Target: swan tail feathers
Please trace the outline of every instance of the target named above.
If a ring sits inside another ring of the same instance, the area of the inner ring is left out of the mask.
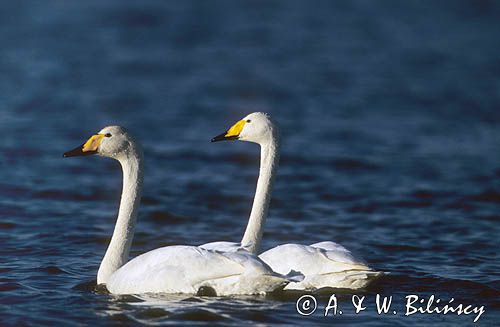
[[[338,273],[311,275],[306,276],[301,282],[293,282],[287,285],[283,290],[320,291],[326,289],[348,289],[353,290],[362,289],[368,286],[372,282],[385,274],[386,273],[370,270],[356,270],[352,271],[346,271]]]

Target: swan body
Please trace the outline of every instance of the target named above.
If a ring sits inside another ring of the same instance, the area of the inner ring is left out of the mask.
[[[324,241],[310,245],[292,244],[283,244],[266,251],[258,256],[270,265],[275,272],[284,274],[288,274],[292,271],[300,272],[304,277],[301,281],[290,283],[283,289],[288,290],[314,290],[326,288],[334,288],[357,289],[366,287],[372,280],[381,275],[381,273],[374,271],[359,259],[355,258],[352,253],[342,246],[336,243],[328,241]]]
[[[111,126],[103,129],[81,146],[65,153],[65,157],[97,154],[119,160],[123,171],[123,187],[118,216],[110,243],[98,271],[97,284],[105,284],[109,291],[114,294],[171,293],[197,293],[201,287],[210,287],[219,295],[248,294],[262,294],[282,288],[290,281],[285,277],[273,272],[266,264],[255,255],[243,250],[226,252],[205,249],[194,246],[170,246],[153,250],[128,261],[143,184],[143,157],[141,147],[123,127]]]
[[[272,272],[268,267],[248,253],[231,252],[227,253],[207,250],[193,246],[169,246],[150,251],[135,258],[127,263],[111,275],[106,285],[109,291],[114,294],[174,293],[181,293],[196,294],[201,287],[209,287],[215,290],[218,295],[253,294],[271,292],[280,287],[285,286],[288,281],[279,275]]]
[[[374,279],[382,274],[369,268],[362,260],[353,256],[351,252],[337,243],[326,241],[310,245],[294,244],[283,244],[262,253],[258,256],[276,272],[284,275],[288,274],[299,273],[305,277],[301,280],[289,283],[284,290],[316,290],[324,288],[338,288],[357,289],[365,287]],[[215,250],[219,249],[223,251],[237,251],[246,250],[255,254],[259,254],[264,224],[267,216],[273,183],[279,159],[279,134],[276,126],[267,114],[258,112],[250,114],[235,124],[227,131],[213,138],[212,142],[227,140],[238,140],[247,141],[259,144],[261,149],[260,171],[254,200],[248,224],[241,243],[225,242],[215,242],[202,245],[203,248]]]

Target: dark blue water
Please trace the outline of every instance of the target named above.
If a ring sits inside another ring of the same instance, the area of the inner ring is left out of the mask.
[[[479,325],[499,325],[500,248],[500,3],[492,1],[384,1],[300,2],[238,1],[127,2],[118,1],[42,1],[3,2],[0,11],[0,312],[1,325],[76,324],[108,325],[161,324],[238,325],[253,323],[267,325],[320,324],[453,326],[471,325],[475,315],[404,315],[405,295],[416,294],[427,299],[432,293],[446,302],[453,297],[456,303],[486,306]],[[310,243],[331,239],[361,254],[375,269],[392,272],[358,295],[366,295],[367,310],[355,315],[348,291],[338,295],[344,315],[323,317],[321,311],[331,293],[318,295],[319,310],[309,317],[301,317],[294,311],[298,294],[235,298],[165,296],[150,299],[136,296],[117,297],[95,288],[95,276],[113,228],[121,186],[120,166],[111,160],[99,158],[62,159],[61,153],[78,145],[105,125],[123,124],[145,145],[146,183],[132,255],[170,244],[198,244],[218,240],[239,241],[247,220],[258,171],[258,146],[241,142],[210,144],[209,140],[249,112],[267,111],[280,123],[283,136],[282,157],[264,240],[264,249],[286,242]],[[395,315],[377,315],[373,303],[377,293],[394,296]]]

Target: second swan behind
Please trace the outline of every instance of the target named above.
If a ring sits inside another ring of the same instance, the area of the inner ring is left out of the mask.
[[[277,246],[260,254],[259,257],[265,262],[276,272],[283,274],[299,273],[304,276],[303,280],[291,283],[286,286],[284,290],[316,290],[324,288],[335,288],[358,289],[366,287],[371,281],[383,274],[370,268],[360,259],[353,256],[351,252],[339,244],[329,241],[324,241],[310,245],[290,243]],[[248,115],[236,123],[225,132],[213,138],[212,142],[228,140],[238,140],[251,142],[259,144],[261,149],[260,170],[256,191],[248,223],[241,243],[225,242],[212,242],[201,246],[207,249],[218,249],[224,251],[239,251],[243,248],[254,254],[259,254],[264,225],[267,215],[274,178],[278,166],[280,141],[276,125],[266,113],[256,112]]]

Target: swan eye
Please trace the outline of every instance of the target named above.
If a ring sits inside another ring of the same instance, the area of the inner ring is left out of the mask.
[[[248,123],[251,123],[251,120],[249,119],[245,121]]]
[[[105,137],[111,137],[112,136],[111,133],[107,133],[106,132]]]

